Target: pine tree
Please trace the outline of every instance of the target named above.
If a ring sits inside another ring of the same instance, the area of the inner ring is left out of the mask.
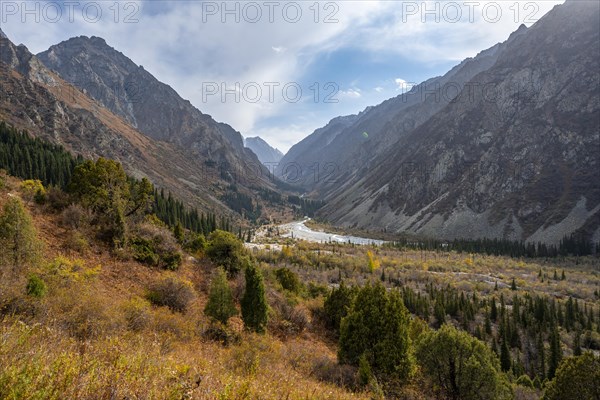
[[[582,354],[581,343],[581,332],[578,328],[578,330],[576,330],[574,334],[573,345],[573,355],[575,356],[579,356]]]
[[[542,334],[540,331],[538,338],[537,344],[537,348],[539,363],[539,367],[540,371],[539,376],[542,381],[545,379],[546,375],[546,353]]]
[[[497,320],[498,313],[496,303],[496,301],[494,297],[493,296],[491,300],[491,304],[490,319],[494,322],[498,321]]]
[[[554,323],[551,331],[549,340],[550,342],[550,355],[548,363],[548,378],[550,379],[554,378],[556,370],[558,367],[562,358],[562,351],[561,346],[560,337],[556,323]]]
[[[184,240],[184,229],[180,221],[178,221],[174,228],[174,236],[178,243],[182,244]]]
[[[246,329],[259,333],[265,333],[268,320],[268,307],[265,295],[265,291],[262,274],[254,264],[248,262],[245,272],[246,285],[244,294],[241,301],[242,318],[244,322]]]
[[[501,367],[502,371],[507,372],[511,367],[511,357],[509,348],[507,342],[507,340],[503,338],[500,350],[500,357]]]
[[[221,268],[218,268],[216,274],[211,283],[208,299],[204,312],[206,315],[223,324],[226,324],[230,317],[237,315],[238,312],[236,308],[231,290],[228,283],[225,271]]]

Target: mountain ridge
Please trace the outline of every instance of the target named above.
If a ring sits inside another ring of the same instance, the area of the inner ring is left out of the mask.
[[[492,67],[476,75],[470,83],[479,90],[462,90],[456,101],[451,102],[422,124],[402,138],[382,156],[379,164],[373,170],[330,195],[321,216],[341,225],[404,231],[446,238],[494,237],[557,243],[563,236],[574,232],[598,240],[600,236],[600,194],[598,170],[600,150],[598,119],[600,111],[597,43],[598,5],[590,2],[570,2],[557,7],[521,35],[515,37]]]

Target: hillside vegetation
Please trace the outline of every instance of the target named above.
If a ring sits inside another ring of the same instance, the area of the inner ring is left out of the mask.
[[[120,164],[109,159],[73,160],[62,149],[20,136],[4,126],[4,147],[18,139],[26,151],[0,159],[17,178],[2,172],[0,182],[0,398],[15,399],[342,399],[346,398],[451,399],[598,399],[600,334],[598,258],[555,255],[551,258],[519,258],[414,248],[400,243],[379,247],[329,243],[313,244],[263,235],[250,251],[228,228],[226,219],[185,212],[171,195],[165,196],[148,181],[128,178]],[[44,168],[53,162],[32,161],[57,159],[55,169]],[[565,396],[567,382],[574,383]]]

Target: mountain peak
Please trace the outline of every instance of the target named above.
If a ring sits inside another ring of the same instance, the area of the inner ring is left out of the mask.
[[[283,153],[277,149],[271,146],[263,139],[258,136],[254,137],[249,137],[244,140],[244,145],[255,153],[261,163],[266,164],[278,163],[283,157]]]

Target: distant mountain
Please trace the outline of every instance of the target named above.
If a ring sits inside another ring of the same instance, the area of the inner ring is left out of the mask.
[[[244,141],[245,146],[254,152],[260,161],[268,167],[271,166],[275,166],[281,159],[284,155],[277,149],[272,147],[265,141],[261,138],[257,136],[258,137],[254,137],[246,138]]]
[[[335,118],[324,127],[319,129],[291,148],[281,161],[282,166],[293,164],[302,166],[302,176],[292,177],[290,183],[298,185],[308,191],[313,191],[320,197],[326,197],[343,185],[359,180],[380,163],[382,154],[401,138],[411,132],[452,101],[471,79],[494,64],[507,45],[526,32],[527,28],[523,25],[506,42],[498,44],[482,52],[475,57],[466,59],[443,76],[430,79],[414,87],[408,92],[388,100],[376,106],[369,107],[359,114]]]
[[[349,163],[342,179],[329,186],[317,186],[328,200],[320,215],[339,225],[410,232],[445,238],[468,237],[493,237],[557,243],[564,235],[575,233],[600,241],[600,70],[599,3],[595,1],[568,1],[554,9],[528,29],[522,28],[506,42],[460,65],[451,72],[450,81],[464,81],[453,101],[420,99],[413,102],[415,88],[408,95],[387,101],[396,104],[403,97],[414,106],[395,105],[385,110],[385,103],[370,110],[364,116],[380,111],[380,130],[368,130],[359,120],[336,136],[330,147],[338,140],[351,144],[361,139],[357,132],[368,131],[369,135],[364,141],[364,152],[351,151],[365,166]]]
[[[55,71],[64,79],[82,90],[112,112],[121,117],[132,126],[151,138],[175,144],[184,151],[211,163],[215,163],[229,174],[248,170],[247,165],[260,164],[256,156],[244,147],[242,135],[227,124],[219,123],[197,109],[188,101],[183,99],[169,86],[159,81],[141,66],[136,64],[122,53],[109,46],[103,38],[80,36],[62,42],[39,54],[38,58],[49,68]]]
[[[223,134],[223,126],[206,117],[207,125],[205,131],[189,132],[188,138],[211,137],[212,142],[199,146],[193,151],[184,151],[181,143],[156,140],[142,133],[131,125],[127,119],[110,111],[102,104],[88,96],[90,90],[82,90],[65,81],[55,72],[49,69],[23,45],[15,46],[7,37],[1,36],[0,44],[0,119],[20,129],[27,129],[30,134],[64,146],[70,151],[88,158],[107,157],[120,161],[128,173],[135,177],[147,177],[156,185],[171,191],[188,204],[203,210],[233,215],[232,209],[239,210],[228,201],[228,187],[235,183],[236,196],[241,196],[237,191],[252,194],[250,187],[268,187],[268,183],[256,178],[261,174],[248,178],[225,166],[229,163],[248,161],[259,165],[256,156],[242,146],[241,139],[239,145],[234,146]],[[103,61],[98,61],[109,69],[119,69]],[[248,204],[257,204],[258,199],[248,200]],[[155,115],[155,120],[163,120],[163,116]],[[166,111],[164,119],[172,118]],[[180,114],[183,118],[188,114]]]

